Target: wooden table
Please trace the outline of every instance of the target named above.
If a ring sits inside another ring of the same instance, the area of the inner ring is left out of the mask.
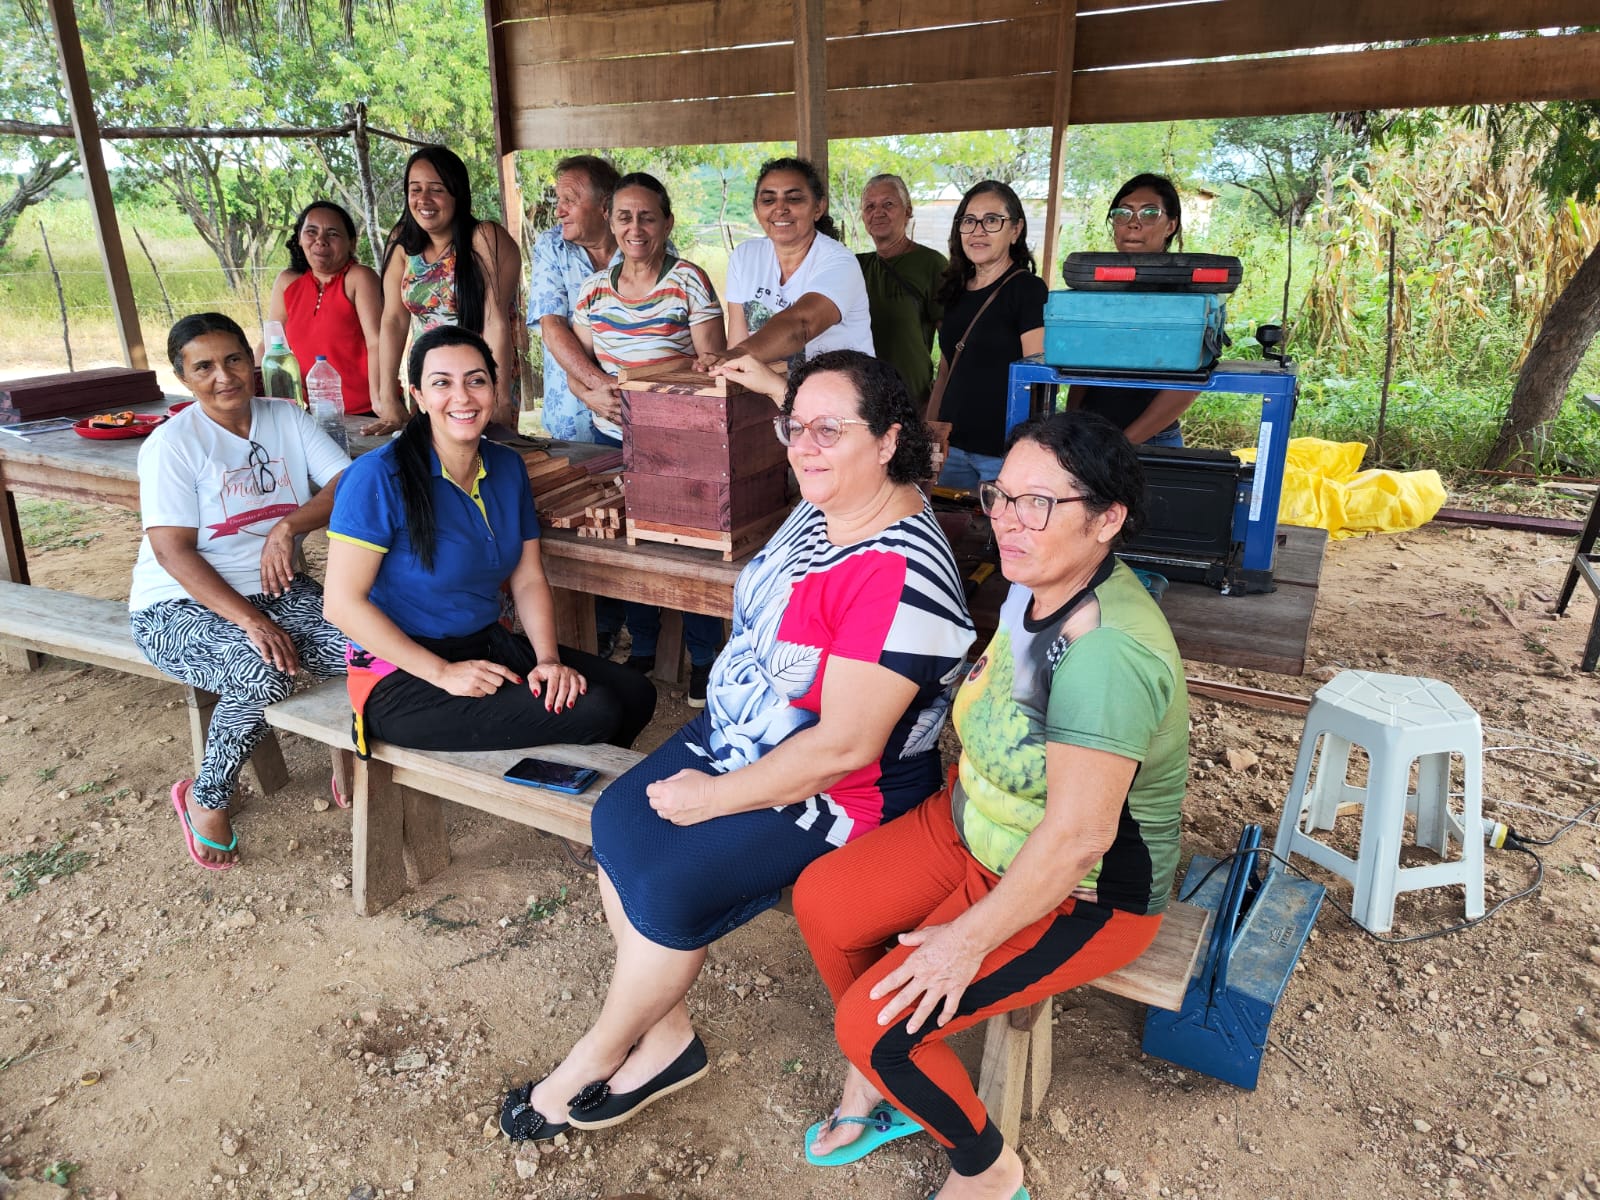
[[[546,572],[556,596],[558,633],[563,643],[589,649],[595,647],[593,597],[600,596],[660,605],[664,609],[662,635],[658,648],[659,677],[674,682],[678,677],[682,626],[670,615],[683,611],[730,617],[734,582],[748,557],[725,563],[716,552],[664,544],[580,539],[572,531],[545,530],[542,544]],[[1302,674],[1326,542],[1324,531],[1280,526],[1276,566],[1277,591],[1263,595],[1223,596],[1204,585],[1173,583],[1162,605],[1185,659],[1292,675]],[[57,499],[138,507],[137,456],[140,440],[93,441],[66,430],[25,440],[0,432],[0,481],[4,498],[0,578],[28,583],[26,559],[17,518],[15,493],[29,493]],[[982,629],[988,599],[1005,581],[992,579],[974,600],[974,615]],[[351,417],[352,451],[358,454],[378,444],[353,433],[367,418]],[[37,658],[21,650],[6,650],[7,661],[19,666],[37,665]]]
[[[4,489],[0,510],[0,580],[29,584],[30,580],[15,498],[19,493],[72,502],[110,504],[137,511],[139,507],[137,458],[144,439],[100,440],[83,438],[69,429],[24,439],[0,431],[0,489]],[[379,440],[359,436],[358,429],[372,418],[354,415],[345,419],[353,454],[374,448]],[[34,669],[40,664],[37,654],[9,647],[0,647],[0,657],[19,669]],[[168,396],[163,402],[135,406],[132,411],[157,415],[184,397]]]

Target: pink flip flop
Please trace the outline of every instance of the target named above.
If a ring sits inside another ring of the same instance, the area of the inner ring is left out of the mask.
[[[334,774],[330,780],[330,789],[333,802],[339,809],[347,809],[351,806],[349,801],[340,790],[338,775]]]
[[[173,805],[180,819],[180,824],[188,852],[197,865],[208,870],[219,871],[231,869],[233,862],[210,862],[200,855],[196,847],[197,840],[206,846],[226,852],[236,849],[239,841],[235,832],[231,845],[224,846],[205,838],[194,830],[183,797],[184,790],[192,784],[191,779],[183,779],[175,783],[170,793]]]

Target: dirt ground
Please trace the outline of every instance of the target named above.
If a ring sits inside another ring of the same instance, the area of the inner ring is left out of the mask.
[[[327,807],[327,752],[286,738],[292,785],[267,801],[253,797],[237,823],[246,861],[231,873],[201,873],[186,858],[166,793],[188,758],[185,711],[177,688],[55,660],[38,673],[0,672],[0,856],[82,852],[81,865],[0,904],[0,1168],[20,1197],[459,1198],[727,1197],[921,1199],[943,1174],[943,1157],[925,1136],[900,1141],[854,1166],[823,1173],[802,1160],[802,1130],[833,1106],[842,1064],[832,1044],[829,1006],[791,919],[769,913],[716,946],[690,1000],[716,1067],[708,1079],[617,1130],[521,1153],[485,1130],[505,1086],[542,1073],[592,1019],[612,959],[595,885],[550,839],[481,814],[450,808],[451,866],[424,888],[372,919],[350,911],[349,813]],[[1582,823],[1542,854],[1544,887],[1473,929],[1432,940],[1383,945],[1340,915],[1350,888],[1336,882],[1274,1022],[1257,1090],[1246,1092],[1141,1054],[1142,1008],[1086,989],[1057,1002],[1054,1081],[1041,1114],[1022,1128],[1033,1197],[1600,1196],[1600,826]],[[1436,525],[1411,534],[1330,544],[1311,649],[1317,672],[1294,679],[1191,665],[1199,676],[1304,694],[1342,666],[1429,675],[1450,681],[1483,715],[1490,746],[1533,745],[1558,753],[1494,752],[1487,757],[1489,809],[1528,835],[1554,833],[1559,823],[1531,809],[1573,815],[1600,798],[1600,682],[1575,671],[1592,606],[1583,594],[1565,621],[1548,616],[1572,540]],[[1225,854],[1247,820],[1275,829],[1299,743],[1299,717],[1197,699],[1184,853]],[[124,597],[138,531],[131,513],[30,509],[35,583],[110,597]],[[1460,891],[1448,887],[1402,897],[1395,934],[1419,935],[1462,919]],[[1530,883],[1531,859],[1492,851],[1487,874],[1491,904]],[[688,711],[672,696],[646,738],[653,745]]]

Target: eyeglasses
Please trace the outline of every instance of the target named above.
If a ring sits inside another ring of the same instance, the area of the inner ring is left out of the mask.
[[[263,495],[271,494],[277,490],[278,482],[272,467],[272,459],[265,447],[251,440],[248,461],[250,467],[254,472],[259,491]]]
[[[992,520],[1000,519],[1007,504],[1014,509],[1018,522],[1026,529],[1037,531],[1044,530],[1056,505],[1089,500],[1089,496],[1081,495],[1066,497],[1029,493],[1013,496],[1000,489],[995,482],[981,482],[978,491],[978,499],[983,512]]]
[[[992,233],[999,232],[1012,218],[1003,214],[989,213],[980,217],[970,214],[963,216],[958,224],[959,231],[963,234],[969,234],[975,231],[980,225],[985,232]]]
[[[821,448],[829,448],[838,443],[847,425],[870,425],[866,420],[837,418],[833,416],[820,416],[809,422],[804,422],[793,416],[779,417],[774,420],[774,428],[778,439],[784,446],[793,446],[803,432],[809,432],[816,445]]]
[[[1108,213],[1108,219],[1112,225],[1120,227],[1129,224],[1137,217],[1141,224],[1150,223],[1162,218],[1166,215],[1160,205],[1143,205],[1136,210],[1126,206],[1113,207]]]

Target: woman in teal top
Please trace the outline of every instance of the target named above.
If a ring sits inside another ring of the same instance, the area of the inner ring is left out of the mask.
[[[1177,649],[1160,610],[1113,549],[1141,526],[1145,500],[1140,462],[1124,436],[1100,416],[1072,411],[1024,424],[1013,433],[997,479],[980,485],[979,497],[993,525],[1003,571],[1012,584],[995,636],[956,696],[953,713],[963,752],[948,787],[914,810],[813,863],[799,879],[792,899],[801,930],[837,1007],[836,1030],[849,1066],[838,1111],[807,1134],[807,1157],[832,1166],[867,1152],[853,1147],[866,1124],[920,1123],[946,1150],[953,1171],[940,1196],[1024,1196],[1022,1163],[988,1115],[948,1037],[995,1014],[1021,1008],[1122,967],[1144,951],[1156,935],[1177,866],[1180,811],[1189,765],[1187,692]]]

